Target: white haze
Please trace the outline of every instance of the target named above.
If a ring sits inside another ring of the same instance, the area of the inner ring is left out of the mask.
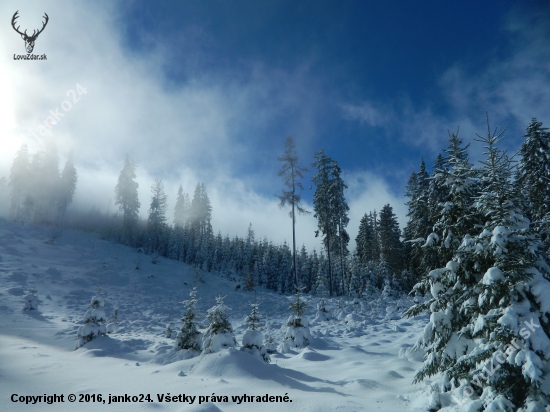
[[[160,46],[145,54],[135,54],[123,48],[117,13],[113,2],[53,1],[32,1],[24,3],[8,1],[0,4],[0,14],[7,22],[18,9],[21,28],[41,27],[43,13],[47,12],[51,21],[36,42],[34,54],[47,53],[48,61],[22,61],[13,59],[13,54],[25,54],[24,43],[8,24],[2,24],[0,40],[0,133],[2,144],[0,155],[0,176],[7,176],[16,152],[23,143],[28,144],[31,154],[41,149],[46,142],[53,141],[58,146],[62,163],[69,151],[73,151],[79,178],[73,207],[87,210],[93,206],[103,211],[114,211],[114,188],[126,154],[136,161],[142,217],[146,217],[150,198],[150,188],[155,178],[163,178],[169,202],[168,216],[170,220],[179,184],[191,195],[198,181],[204,182],[213,206],[213,227],[224,234],[244,236],[251,222],[258,238],[266,237],[276,243],[291,242],[289,210],[279,210],[276,194],[282,189],[281,179],[276,176],[277,158],[282,152],[285,135],[280,136],[280,145],[262,145],[260,133],[282,113],[298,109],[301,115],[289,125],[289,134],[296,136],[300,159],[308,159],[317,148],[312,141],[316,131],[313,119],[314,102],[322,100],[311,95],[321,91],[307,79],[307,68],[297,68],[293,73],[269,72],[260,65],[253,66],[248,81],[197,75],[182,86],[169,85],[160,69],[169,59],[170,51]],[[403,199],[391,195],[387,185],[381,177],[372,176],[361,187],[349,182],[352,189],[347,196],[351,208],[349,229],[353,240],[362,214],[389,201],[397,208],[403,224]],[[311,215],[298,218],[298,245],[305,243],[308,248],[321,246],[319,240],[314,238],[315,220]],[[36,130],[56,108],[64,115],[45,137]],[[70,90],[76,90],[77,83],[88,90],[66,113],[59,107],[64,100],[74,101]],[[257,171],[249,167],[247,173],[238,172],[252,157],[261,155],[268,167]],[[260,180],[271,196],[258,193],[248,182]],[[258,104],[272,97],[268,104]]]

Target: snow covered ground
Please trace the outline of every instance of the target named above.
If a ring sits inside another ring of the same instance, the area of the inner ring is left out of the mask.
[[[362,316],[350,316],[353,322],[336,321],[311,323],[312,340],[310,347],[299,352],[271,355],[272,363],[266,364],[247,353],[233,349],[165,364],[174,340],[165,337],[166,324],[171,321],[179,328],[183,307],[180,302],[188,298],[190,289],[197,285],[199,302],[197,307],[203,318],[219,294],[226,295],[225,304],[231,308],[230,318],[239,344],[246,329],[241,323],[250,309],[247,303],[253,301],[255,293],[235,290],[236,283],[212,273],[203,273],[186,264],[161,258],[154,264],[151,256],[140,254],[134,249],[100,239],[96,234],[67,230],[57,238],[55,228],[26,226],[0,220],[0,411],[220,411],[425,411],[426,384],[411,385],[413,377],[420,364],[418,360],[399,357],[400,350],[413,344],[426,323],[426,318],[385,320],[387,302],[370,302]],[[102,287],[107,317],[111,318],[115,304],[119,309],[120,331],[116,334],[99,338],[74,351],[77,330],[98,286]],[[259,289],[260,314],[268,320],[261,329],[279,340],[284,335],[289,303],[295,298]],[[24,396],[63,395],[64,402],[51,405],[46,403],[26,404]],[[39,306],[37,311],[23,311],[27,291],[36,288]],[[109,397],[150,395],[151,402],[109,403]],[[304,299],[308,302],[307,318],[311,320],[315,317],[317,299],[306,295]],[[160,402],[158,396],[181,395],[192,396],[184,402]],[[267,402],[257,403],[265,394],[291,400],[285,403]],[[329,300],[326,307],[331,312],[336,308],[337,300]],[[68,401],[69,393],[77,396],[75,404]],[[254,397],[243,400],[244,394]],[[100,393],[103,401],[96,402]]]

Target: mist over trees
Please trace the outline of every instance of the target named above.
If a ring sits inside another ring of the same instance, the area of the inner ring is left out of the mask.
[[[118,206],[123,218],[123,226],[120,240],[124,243],[131,245],[135,242],[136,230],[139,214],[139,210],[141,205],[138,199],[138,192],[139,184],[134,180],[136,176],[135,172],[136,168],[135,164],[130,160],[129,156],[126,156],[123,168],[119,175],[118,182],[115,188],[115,204]]]
[[[171,194],[166,193],[161,179],[156,179],[152,185],[147,220],[139,218],[141,203],[138,197],[137,166],[129,156],[125,157],[114,192],[114,202],[118,209],[116,215],[105,215],[93,210],[80,227],[101,231],[104,237],[141,249],[146,254],[165,257],[190,264],[205,272],[216,272],[237,282],[245,290],[263,287],[282,293],[293,293],[297,284],[303,286],[304,293],[332,296],[350,296],[379,295],[385,287],[405,294],[432,270],[443,267],[455,256],[466,235],[472,235],[472,229],[483,224],[483,217],[475,200],[482,192],[484,169],[475,167],[468,159],[468,146],[463,144],[458,130],[448,136],[448,145],[436,158],[430,174],[425,162],[421,159],[419,170],[412,173],[406,187],[408,222],[401,232],[392,205],[386,204],[379,210],[365,211],[359,225],[355,250],[349,251],[348,216],[349,209],[345,196],[346,187],[338,162],[325,154],[324,150],[314,153],[312,185],[315,189],[313,197],[313,212],[319,226],[314,234],[300,233],[300,236],[319,236],[322,240],[322,250],[309,250],[296,244],[295,228],[296,214],[307,212],[301,205],[301,182],[306,169],[300,166],[292,138],[286,139],[279,175],[283,177],[284,189],[279,197],[280,206],[289,205],[294,244],[275,244],[267,238],[258,238],[250,224],[245,238],[215,233],[211,223],[212,208],[205,184],[198,182],[192,195],[185,193],[181,185],[174,195],[175,206],[171,214],[166,205]],[[24,144],[16,154],[7,184],[10,191],[10,218],[20,221],[53,224],[63,226],[76,189],[77,172],[70,154],[61,172],[56,148],[52,144],[32,155]],[[521,159],[510,178],[526,216],[532,220],[532,229],[542,240],[548,250],[548,217],[550,169],[548,131],[534,118],[527,128]]]
[[[46,148],[31,155],[26,145],[22,145],[15,158],[10,171],[9,186],[11,194],[10,199],[9,218],[23,223],[27,222],[63,225],[67,208],[73,199],[78,178],[71,154],[69,156],[61,173],[59,167],[59,158],[56,146],[50,143]]]

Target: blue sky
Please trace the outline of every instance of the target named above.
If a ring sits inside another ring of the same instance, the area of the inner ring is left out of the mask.
[[[124,157],[127,153],[139,164],[141,215],[147,215],[149,188],[154,178],[163,178],[171,202],[180,183],[191,193],[197,181],[204,181],[214,205],[214,227],[225,233],[244,234],[250,220],[258,233],[279,241],[290,238],[282,229],[286,213],[277,210],[275,194],[283,187],[277,172],[285,138],[293,135],[303,165],[311,164],[313,152],[322,148],[340,163],[348,186],[352,237],[362,214],[390,202],[404,224],[404,184],[423,156],[429,166],[446,145],[447,131],[459,127],[466,143],[485,130],[485,110],[490,114],[492,126],[509,127],[505,147],[514,152],[519,147],[524,130],[532,116],[550,126],[550,4],[546,1],[446,1],[243,1],[117,2],[59,1],[3,2],[0,11],[4,22],[18,9],[23,27],[39,27],[44,10],[50,17],[49,25],[37,40],[35,53],[48,52],[47,63],[13,61],[13,53],[24,53],[23,42],[7,23],[0,28],[0,73],[3,77],[2,136],[5,149],[0,160],[0,175],[5,175],[20,144],[26,142],[34,151],[52,139],[64,155],[73,149],[81,178],[76,204],[84,208],[95,202],[99,208],[107,208]],[[33,128],[66,98],[66,93],[78,83],[88,88],[88,94],[44,137],[30,137]],[[310,237],[316,223],[310,217],[302,221],[303,243],[314,245]],[[308,175],[304,197],[310,208],[312,193]],[[472,159],[479,160],[481,150],[472,143]]]

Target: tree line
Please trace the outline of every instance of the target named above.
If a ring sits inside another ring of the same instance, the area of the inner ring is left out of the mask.
[[[281,207],[289,206],[292,225],[292,244],[277,245],[265,238],[257,240],[251,226],[245,238],[215,235],[211,224],[212,209],[205,185],[198,183],[191,197],[179,187],[172,219],[168,219],[167,200],[162,180],[156,179],[152,186],[147,221],[141,221],[135,163],[127,156],[114,191],[114,197],[119,213],[103,220],[102,234],[106,237],[141,249],[146,253],[170,258],[194,265],[207,272],[216,271],[238,282],[246,289],[261,286],[283,293],[294,292],[296,286],[303,287],[305,292],[333,296],[355,296],[378,294],[386,285],[397,291],[407,292],[430,270],[446,263],[464,234],[475,224],[473,216],[462,212],[471,205],[479,187],[481,170],[468,165],[467,146],[463,147],[457,132],[449,135],[449,145],[437,158],[430,175],[422,159],[419,171],[412,173],[406,188],[408,221],[402,232],[392,206],[386,203],[379,212],[375,210],[364,214],[360,221],[355,251],[349,252],[348,215],[349,208],[345,198],[346,187],[338,162],[325,154],[324,150],[314,153],[312,182],[315,186],[312,212],[319,225],[315,235],[322,238],[322,249],[309,251],[303,246],[297,250],[295,224],[297,215],[311,213],[301,206],[302,178],[307,169],[299,164],[293,139],[287,138],[283,155],[277,159],[283,163],[279,175],[283,177],[284,189],[279,197]],[[58,168],[58,155],[53,145],[31,156],[24,144],[14,160],[10,175],[11,200],[10,213],[12,218],[24,221],[61,224],[74,195],[77,174],[70,155],[61,173]],[[550,203],[550,195],[536,195],[531,192],[545,187],[544,151],[534,136],[544,136],[545,129],[533,119],[526,136],[528,144],[522,151],[514,183],[528,206],[527,216],[535,221],[542,219]],[[456,192],[460,195],[449,202],[449,197]],[[456,178],[456,169],[465,174]],[[542,230],[541,235],[547,244],[547,236]],[[445,226],[453,221],[451,230]]]
[[[9,215],[12,219],[24,222],[49,223],[56,223],[63,229],[67,209],[73,199],[78,178],[71,153],[69,155],[63,169],[59,170],[59,156],[55,145],[51,144],[34,154],[29,153],[28,147],[24,144],[17,153],[10,171],[9,184],[11,191]]]

